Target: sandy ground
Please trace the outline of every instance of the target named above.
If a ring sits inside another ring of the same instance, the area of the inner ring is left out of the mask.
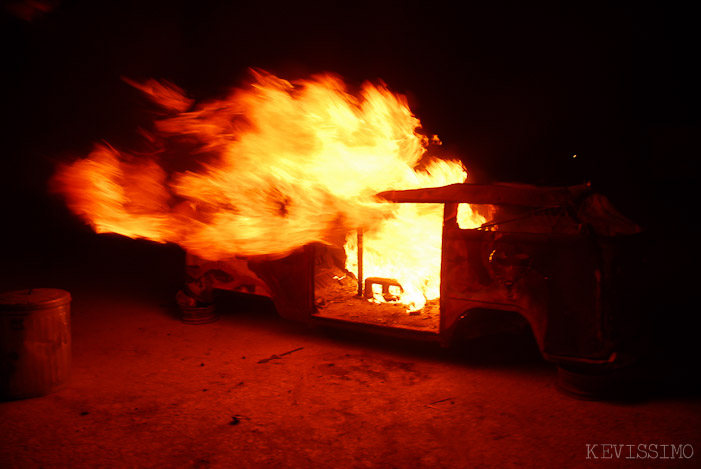
[[[542,360],[528,337],[482,339],[447,351],[438,346],[316,329],[279,319],[266,302],[233,298],[220,308],[220,320],[206,325],[182,324],[172,302],[180,258],[167,256],[159,280],[132,259],[117,262],[131,273],[118,280],[100,275],[82,276],[54,270],[35,277],[17,272],[2,285],[12,287],[31,281],[67,289],[72,293],[73,374],[65,389],[37,398],[0,403],[0,468],[147,467],[222,468],[235,467],[378,467],[382,468],[457,467],[698,467],[701,456],[701,399],[675,388],[631,402],[596,402],[573,399],[556,389],[556,368]],[[692,459],[662,459],[662,446],[656,459],[627,459],[629,448],[609,459],[586,459],[606,456],[601,444],[635,445],[631,455],[636,456],[638,445],[664,445],[691,445]]]

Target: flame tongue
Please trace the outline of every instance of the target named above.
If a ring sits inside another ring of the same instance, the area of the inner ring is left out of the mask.
[[[421,298],[437,297],[438,274],[434,265],[425,271],[427,256],[435,257],[440,266],[441,207],[398,206],[377,200],[373,195],[384,190],[435,186],[464,181],[466,175],[460,163],[440,161],[429,163],[424,171],[413,170],[425,154],[428,139],[417,132],[420,126],[402,97],[391,92],[383,85],[364,84],[357,96],[348,92],[340,78],[327,74],[292,83],[263,72],[255,72],[252,86],[232,92],[226,99],[201,104],[190,111],[191,103],[178,88],[153,82],[137,86],[174,115],[156,123],[157,139],[167,149],[166,141],[194,140],[196,150],[189,156],[198,170],[168,173],[163,169],[173,156],[164,150],[159,156],[162,166],[153,159],[137,160],[110,147],[98,146],[88,157],[59,169],[54,179],[55,186],[66,196],[70,208],[89,222],[97,232],[115,232],[129,237],[176,243],[205,259],[221,259],[237,255],[282,255],[311,242],[329,243],[359,226],[367,229],[366,265],[385,265],[372,275],[397,279],[405,290],[403,302],[419,305]],[[353,235],[345,247],[352,251]]]

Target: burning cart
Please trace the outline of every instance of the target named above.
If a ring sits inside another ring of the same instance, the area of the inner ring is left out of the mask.
[[[605,373],[631,365],[639,354],[644,336],[640,316],[644,235],[639,227],[618,213],[606,198],[585,185],[554,188],[512,184],[455,184],[436,188],[383,192],[379,197],[398,204],[441,204],[443,208],[442,248],[440,252],[440,298],[427,301],[419,311],[409,311],[394,301],[404,288],[395,278],[364,277],[363,232],[357,234],[357,269],[349,272],[347,254],[339,245],[310,244],[279,260],[238,259],[231,261],[207,262],[188,256],[189,291],[207,292],[219,288],[269,296],[283,318],[435,341],[447,346],[458,336],[474,337],[498,331],[515,318],[527,322],[544,358],[570,373]],[[478,226],[462,226],[459,212],[467,205],[485,215],[485,222]]]

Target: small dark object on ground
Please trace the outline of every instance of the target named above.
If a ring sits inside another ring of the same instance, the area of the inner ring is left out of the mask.
[[[279,355],[271,355],[270,357],[259,360],[258,363],[266,363],[273,360],[278,359],[279,359],[284,356],[291,354],[298,351],[302,350],[304,347],[299,347],[299,348],[283,353]]]

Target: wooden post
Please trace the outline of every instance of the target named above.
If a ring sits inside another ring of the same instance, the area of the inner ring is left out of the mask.
[[[363,232],[362,228],[357,228],[357,239],[358,273],[357,277],[358,285],[358,291],[357,296],[361,298],[363,297],[363,236]]]

